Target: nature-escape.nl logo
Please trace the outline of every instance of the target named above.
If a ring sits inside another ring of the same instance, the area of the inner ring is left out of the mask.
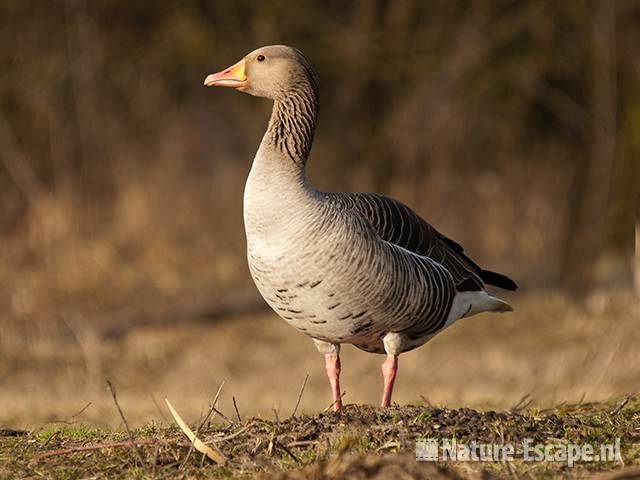
[[[512,461],[518,459],[531,462],[561,462],[573,467],[576,462],[609,462],[622,463],[620,447],[620,438],[614,438],[613,443],[596,445],[587,443],[577,444],[568,442],[538,443],[531,439],[525,439],[519,444],[513,443],[495,444],[472,441],[462,443],[454,439],[439,439],[428,438],[416,440],[416,461],[460,461],[497,462]]]

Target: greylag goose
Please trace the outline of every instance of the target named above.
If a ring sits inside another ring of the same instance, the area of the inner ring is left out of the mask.
[[[270,307],[289,324],[312,338],[318,350],[325,355],[326,372],[332,389],[334,411],[342,408],[339,380],[341,344],[352,344],[363,351],[387,354],[382,366],[384,385],[381,405],[386,408],[390,403],[400,354],[420,346],[459,319],[483,312],[511,312],[513,307],[485,291],[485,284],[513,291],[518,287],[510,278],[481,268],[465,254],[461,246],[443,235],[400,201],[371,193],[330,193],[316,190],[305,177],[305,166],[312,144],[319,105],[317,79],[313,69],[302,53],[291,47],[278,45],[258,48],[229,68],[206,77],[205,86],[229,87],[256,96],[274,100],[273,109],[266,131],[253,161],[244,191],[244,218],[249,269],[256,286]]]

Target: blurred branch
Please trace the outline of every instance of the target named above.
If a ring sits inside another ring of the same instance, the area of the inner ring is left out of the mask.
[[[212,304],[205,303],[197,304],[178,304],[162,311],[147,311],[134,308],[126,308],[116,312],[108,312],[104,317],[104,321],[98,322],[101,328],[103,338],[113,340],[125,336],[133,329],[149,325],[156,326],[166,324],[173,324],[178,318],[182,322],[199,322],[208,323],[231,319],[236,317],[263,313],[269,311],[268,305],[254,294],[250,297],[245,295],[231,296],[227,300]]]
[[[542,103],[580,137],[587,141],[591,138],[594,120],[589,111],[577,102],[569,95],[564,91],[549,84],[547,80],[543,78],[539,85],[540,89],[539,96]]]
[[[66,17],[66,24],[65,29],[68,64],[72,97],[75,106],[76,126],[79,141],[81,161],[86,165],[88,160],[98,145],[100,135],[93,135],[94,131],[93,124],[95,120],[100,118],[99,114],[100,110],[97,103],[94,92],[97,76],[95,72],[98,59],[96,53],[99,46],[98,40],[95,36],[96,30],[92,24],[92,20],[86,11],[88,7],[83,1],[68,0],[64,2]]]
[[[635,287],[637,295],[640,297],[640,193],[636,200],[635,230],[635,248],[634,257],[635,259],[633,268],[634,272]]]
[[[578,223],[575,231],[570,232],[572,241],[569,256],[569,281],[571,285],[581,290],[589,288],[593,281],[594,265],[599,259],[606,229],[608,216],[609,194],[616,143],[616,42],[616,22],[615,3],[608,0],[598,0],[593,14],[592,35],[592,50],[593,54],[592,77],[593,140],[591,157],[581,190],[577,215]]]
[[[42,185],[31,167],[25,154],[13,135],[9,130],[7,126],[11,124],[2,111],[0,111],[0,159],[11,179],[31,205],[35,204],[40,195],[44,190]]]

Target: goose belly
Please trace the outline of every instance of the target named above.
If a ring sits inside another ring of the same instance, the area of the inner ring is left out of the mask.
[[[303,252],[248,249],[250,271],[259,291],[274,311],[292,326],[312,337],[334,343],[351,343],[364,349],[378,350],[380,337],[389,332],[406,332],[411,342],[424,343],[424,339],[441,329],[451,304],[448,298],[438,298],[437,292],[430,291],[425,278],[442,274],[440,281],[443,287],[447,276],[437,269],[428,271],[427,260],[418,261],[421,267],[407,268],[407,258],[396,255],[394,250],[385,250],[384,244],[361,245],[356,256],[348,245],[339,243],[331,248],[307,249]]]
[[[374,283],[364,271],[357,272],[357,264],[337,251],[318,253],[324,249],[296,253],[288,252],[265,254],[248,248],[249,267],[255,284],[268,305],[282,318],[295,328],[311,337],[335,343],[359,343],[373,337],[377,338],[388,329],[387,321],[376,300],[381,297],[380,289],[384,288],[384,278],[378,278]]]

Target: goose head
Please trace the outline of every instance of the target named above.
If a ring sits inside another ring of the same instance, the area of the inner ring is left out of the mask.
[[[294,48],[282,45],[260,47],[248,54],[237,63],[217,73],[208,75],[204,81],[204,86],[212,86],[233,88],[252,95],[276,100],[285,96],[293,89],[301,87],[316,90],[315,72],[301,52]]]

